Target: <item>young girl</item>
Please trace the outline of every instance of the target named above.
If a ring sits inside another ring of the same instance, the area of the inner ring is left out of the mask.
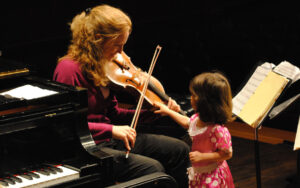
[[[192,166],[193,167],[188,168],[189,182],[189,187],[222,187],[232,188],[234,187],[233,180],[229,167],[226,161],[232,157],[232,149],[231,136],[228,130],[224,125],[226,123],[233,120],[232,115],[232,97],[230,85],[225,76],[217,72],[206,72],[195,77],[191,80],[189,88],[191,93],[191,104],[196,113],[189,118],[178,113],[170,109],[163,104],[155,103],[155,106],[159,108],[155,113],[159,113],[164,115],[168,115],[183,127],[187,129],[192,139],[192,147],[189,156]]]

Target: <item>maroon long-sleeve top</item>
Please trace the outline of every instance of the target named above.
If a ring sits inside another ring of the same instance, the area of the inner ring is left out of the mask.
[[[88,117],[87,115],[88,125],[89,129],[96,144],[97,144],[103,141],[108,141],[112,136],[112,128],[113,124],[118,125],[130,125],[132,119],[135,111],[133,110],[121,108],[118,107],[118,102],[114,94],[110,92],[109,96],[105,99],[101,91],[100,87],[94,86],[93,81],[87,79],[82,72],[80,68],[79,63],[70,59],[64,59],[58,63],[54,72],[53,80],[58,82],[74,86],[78,86],[83,88],[87,88],[88,96]],[[153,113],[143,110],[140,116],[140,121],[146,122],[154,119]]]

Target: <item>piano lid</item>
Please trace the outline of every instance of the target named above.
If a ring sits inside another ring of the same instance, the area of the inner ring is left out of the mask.
[[[29,72],[28,66],[27,68],[23,63],[17,61],[5,59],[4,58],[0,58],[0,79],[4,79],[13,77],[17,77],[22,76],[29,75],[30,70]]]

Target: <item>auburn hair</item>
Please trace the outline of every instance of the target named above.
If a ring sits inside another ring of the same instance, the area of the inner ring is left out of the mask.
[[[108,82],[108,78],[106,77],[104,68],[105,60],[103,57],[103,45],[107,40],[111,39],[115,39],[123,33],[128,31],[130,33],[132,29],[132,23],[130,18],[124,12],[117,8],[107,5],[100,5],[93,8],[88,11],[84,11],[79,14],[75,16],[70,24],[70,29],[72,33],[72,37],[71,42],[69,46],[67,55],[59,59],[58,58],[58,62],[65,58],[70,58],[76,61],[80,64],[81,71],[90,79],[93,80],[96,86],[106,86]],[[100,34],[99,37],[96,38],[96,34]]]

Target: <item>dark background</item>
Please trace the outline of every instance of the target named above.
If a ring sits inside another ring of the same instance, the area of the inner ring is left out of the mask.
[[[104,3],[120,8],[130,16],[133,22],[133,31],[125,47],[125,51],[131,58],[135,65],[147,71],[151,61],[154,50],[157,45],[162,46],[162,50],[154,70],[153,75],[161,81],[167,93],[188,94],[188,85],[191,78],[201,72],[216,69],[226,73],[232,86],[234,96],[252,73],[253,69],[260,63],[267,61],[278,65],[281,61],[286,60],[299,67],[300,57],[300,8],[295,1],[263,0],[204,0],[198,1],[187,0],[183,1],[173,0],[150,1],[136,0],[103,1],[87,0],[56,0],[30,1],[2,1],[0,11],[1,24],[0,28],[0,49],[4,58],[20,61],[28,65],[33,72],[40,76],[51,79],[56,63],[57,58],[65,54],[70,38],[68,24],[74,16],[89,7]],[[282,100],[299,93],[299,81],[288,89]]]

